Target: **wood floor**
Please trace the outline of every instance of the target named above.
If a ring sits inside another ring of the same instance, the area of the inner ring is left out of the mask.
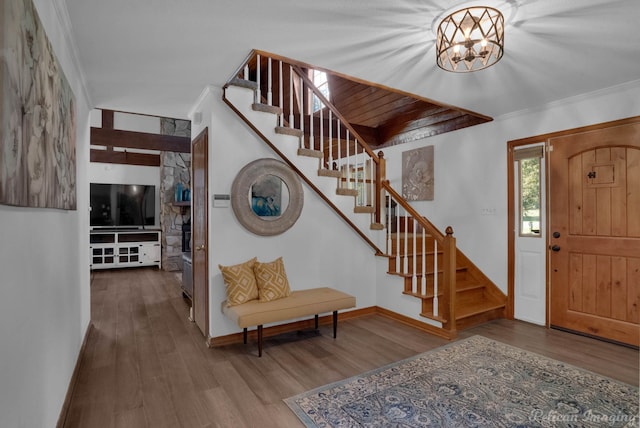
[[[266,339],[263,358],[258,358],[255,344],[240,344],[211,349],[206,347],[204,338],[196,326],[188,320],[188,307],[182,297],[176,275],[149,268],[99,271],[92,273],[91,292],[93,327],[90,332],[64,426],[69,427],[154,427],[298,427],[302,426],[281,399],[332,382],[337,381],[440,346],[448,342],[392,320],[376,315],[340,321],[337,340],[332,339],[331,325],[321,326],[320,333],[290,333]],[[497,320],[460,333],[460,338],[477,334],[557,359],[638,386],[639,351],[517,321]]]

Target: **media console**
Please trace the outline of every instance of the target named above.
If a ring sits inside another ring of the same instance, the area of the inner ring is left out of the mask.
[[[154,229],[95,229],[90,231],[90,269],[102,269],[147,266],[157,266],[161,269],[161,231]]]

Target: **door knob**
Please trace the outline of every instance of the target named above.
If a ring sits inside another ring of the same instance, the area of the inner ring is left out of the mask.
[[[554,232],[553,233],[553,237],[557,239],[558,238],[562,235],[558,232],[556,231]]]
[[[556,252],[560,251],[560,246],[558,245],[553,245],[551,248],[552,251]]]
[[[205,245],[203,244],[199,246],[196,246],[196,251],[203,251],[205,249]]]

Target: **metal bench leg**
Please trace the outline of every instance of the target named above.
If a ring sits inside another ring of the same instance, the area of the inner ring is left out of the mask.
[[[244,328],[243,331],[243,342],[246,346],[247,342],[247,339],[248,335],[247,328]]]
[[[262,349],[263,331],[263,327],[264,326],[260,325],[257,327],[258,337],[258,347],[259,355],[257,356],[261,357],[262,355]]]
[[[338,315],[338,311],[334,311],[333,314],[333,334],[334,340],[337,336],[337,329]]]
[[[315,330],[318,330],[319,324],[319,317],[317,313],[315,316]]]

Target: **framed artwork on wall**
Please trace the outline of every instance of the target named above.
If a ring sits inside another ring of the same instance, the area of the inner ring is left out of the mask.
[[[434,146],[428,146],[404,152],[402,154],[402,196],[409,201],[429,201],[434,200]]]
[[[75,97],[59,63],[31,0],[0,0],[0,67],[0,170],[0,204],[29,207],[76,210],[76,110]]]

